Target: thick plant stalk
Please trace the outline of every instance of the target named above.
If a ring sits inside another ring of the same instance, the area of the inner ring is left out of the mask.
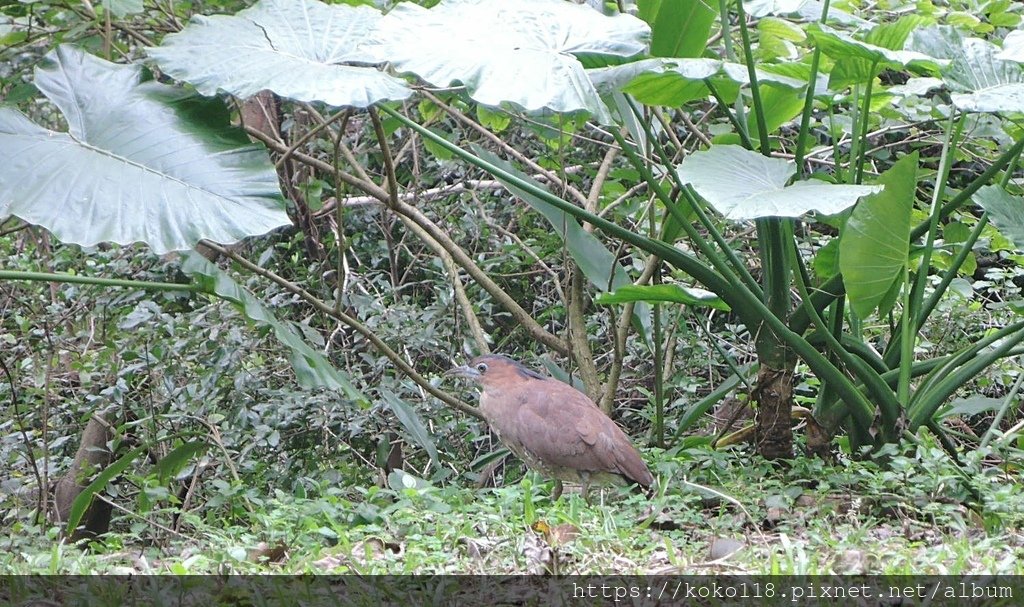
[[[71,466],[65,475],[58,481],[54,490],[54,500],[56,507],[56,522],[66,522],[69,518],[73,502],[88,484],[87,477],[95,471],[102,470],[111,464],[113,457],[107,446],[113,437],[108,423],[101,412],[95,412],[82,432],[80,444]],[[105,500],[93,499],[82,517],[83,524],[75,528],[68,539],[73,543],[83,539],[94,538],[108,531],[112,512],[110,504]]]

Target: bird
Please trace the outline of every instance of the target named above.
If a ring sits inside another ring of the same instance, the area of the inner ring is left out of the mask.
[[[452,368],[446,374],[471,380],[481,385],[480,412],[501,441],[530,468],[555,480],[551,501],[557,501],[562,493],[564,481],[582,484],[583,498],[589,503],[588,491],[591,483],[624,485],[635,484],[647,489],[654,483],[654,477],[625,432],[584,393],[565,383],[539,373],[504,355],[489,354],[474,358],[468,365]]]

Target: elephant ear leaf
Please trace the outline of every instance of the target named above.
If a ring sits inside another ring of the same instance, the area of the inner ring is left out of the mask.
[[[973,198],[990,216],[993,223],[999,232],[1011,240],[1016,247],[1024,249],[1024,205],[1024,198],[1007,193],[1004,189],[996,185],[989,185],[981,188],[976,192]]]
[[[241,98],[251,97],[266,89],[280,96],[303,102],[323,102],[329,105],[364,108],[381,101],[405,99],[413,93],[404,82],[369,65],[378,62],[368,42],[382,16],[374,7],[324,3],[317,0],[263,0],[234,15],[195,16],[183,31],[166,36],[161,45],[146,50],[167,74],[194,85],[202,94],[212,96],[223,90]]]
[[[682,182],[691,185],[697,193],[726,218],[735,221],[744,221],[767,217],[801,217],[813,211],[828,215],[836,214],[855,204],[859,198],[880,191],[882,186],[831,184],[814,180],[799,181],[791,185],[785,185],[797,173],[794,163],[783,159],[771,158],[735,145],[717,145],[706,150],[690,154],[676,169]]]
[[[59,109],[69,128],[63,133],[39,126],[14,109],[0,107],[0,217],[14,215],[31,224],[44,227],[63,241],[89,247],[106,241],[124,245],[143,241],[157,254],[193,248],[202,238],[227,244],[289,224],[276,173],[264,147],[250,143],[243,131],[230,125],[228,110],[220,99],[205,99],[180,88],[145,79],[141,66],[113,64],[63,44],[48,54],[35,72],[34,85]]]
[[[918,156],[916,152],[901,159],[879,177],[878,181],[886,187],[882,192],[866,197],[852,212],[845,225],[840,243],[839,264],[850,301],[855,312],[862,318],[867,316],[890,296],[908,261],[911,229],[911,216],[914,202]]]

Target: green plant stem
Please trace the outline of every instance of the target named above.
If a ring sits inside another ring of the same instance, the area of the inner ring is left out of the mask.
[[[969,347],[952,356],[941,365],[935,368],[917,389],[908,408],[909,430],[913,432],[920,426],[927,422],[946,399],[985,368],[1000,358],[1007,356],[1024,338],[1024,321],[1019,321],[988,335]]]
[[[790,259],[785,243],[793,240],[787,237],[791,232],[789,220],[776,217],[766,217],[755,220],[759,245],[759,251],[763,272],[764,288],[763,301],[772,314],[783,322],[787,321],[790,311]],[[759,332],[755,340],[758,353],[770,367],[778,369],[791,367],[790,354],[771,332]]]
[[[966,114],[961,114],[958,123],[954,119],[956,114],[951,114],[948,121],[943,149],[940,158],[940,165],[932,197],[930,209],[930,219],[925,244],[910,303],[912,308],[904,311],[904,318],[911,319],[916,319],[925,290],[932,251],[940,220],[941,210],[941,201],[944,195],[952,162],[952,156],[966,120]]]
[[[759,132],[760,152],[766,156],[770,156],[770,142],[757,75],[750,36],[746,22],[746,16],[742,0],[736,0],[736,8],[743,47],[744,57],[750,82],[753,109]]]
[[[797,176],[800,180],[805,177],[804,163],[807,147],[809,132],[810,121],[813,110],[814,98],[820,61],[821,51],[816,45],[810,63],[810,74],[808,82],[808,89],[801,117],[800,128],[795,151],[795,162],[797,169]],[[831,0],[824,0],[822,7],[822,13],[819,22],[823,24],[826,23]]]
[[[911,301],[911,282],[909,268],[909,264],[905,263],[903,269],[902,302],[904,313],[904,318],[901,324],[900,338],[901,342],[899,366],[899,377],[897,391],[897,398],[903,407],[907,407],[909,403],[911,370],[914,361],[915,333],[915,328],[911,322],[906,322],[910,319]]]
[[[1024,149],[1024,137],[1020,137],[1013,146],[1001,155],[993,164],[961,191],[949,202],[942,206],[939,218],[943,219],[966,203],[981,187],[990,183],[1000,171],[1016,160]],[[911,231],[911,241],[916,240],[925,234],[929,229],[930,221],[924,221]]]
[[[860,153],[861,142],[857,133],[861,118],[860,113],[861,108],[860,101],[860,83],[852,85],[850,109],[851,117],[851,137],[849,157],[845,171],[841,171],[841,165],[837,156],[836,173],[836,177],[839,183],[852,183],[852,178],[855,174],[855,169],[856,159]]]
[[[664,362],[662,326],[662,305],[655,303],[652,307],[653,338],[654,388],[655,412],[655,421],[653,429],[654,437],[654,444],[659,447],[664,447],[664,371],[663,366]],[[661,283],[661,272],[660,267],[655,269],[651,284],[657,285]]]
[[[802,179],[806,176],[805,161],[809,138],[810,122],[813,111],[814,96],[821,52],[819,48],[815,48],[811,61],[808,91],[801,117],[800,128],[796,144],[795,155],[795,165],[797,169],[797,179]]]
[[[726,59],[735,63],[736,59],[730,34],[729,13],[728,0],[719,0],[719,14],[723,45]]]
[[[383,162],[385,168],[387,189],[389,196],[390,205],[393,206],[398,202],[398,187],[393,158],[383,124],[381,122],[378,112],[371,106],[368,111],[372,122],[376,138],[381,149]]]
[[[872,96],[873,86],[878,61],[876,59],[871,66],[863,100],[863,107],[861,111],[861,126],[860,133],[855,135],[860,143],[858,151],[854,183],[858,184],[862,183],[863,175],[863,170],[866,158],[867,144],[867,134],[871,116],[870,109],[870,104]]]
[[[685,198],[696,215],[717,245],[722,254],[745,285],[760,296],[761,290],[750,274],[745,265],[725,239],[721,232],[710,218],[701,202],[693,191],[683,183],[675,170],[669,170],[668,173],[681,194]],[[642,120],[638,109],[630,99],[630,108],[638,119],[638,123],[643,125],[647,137],[665,167],[671,167],[672,163],[665,147],[651,130],[649,122]],[[675,201],[669,199],[662,188],[661,193],[667,197],[661,200],[666,207],[672,206],[676,208],[673,217],[680,222],[681,213]],[[684,222],[683,227],[689,238],[696,237],[696,233],[686,229],[690,222]],[[639,161],[639,155],[629,157],[631,161]],[[624,147],[626,143],[624,139],[619,141],[620,147]]]
[[[730,110],[729,106],[713,84],[709,79],[705,79],[704,82],[712,96],[716,99],[717,105],[724,112],[726,117],[733,126],[741,140],[741,145],[747,149],[753,150],[754,146],[752,141],[749,136],[745,121],[741,121],[739,117]]]
[[[891,391],[877,372],[859,358],[850,354],[832,334],[829,328],[816,310],[812,309],[808,311],[817,329],[832,353],[836,355],[846,368],[855,373],[878,404],[883,416],[883,442],[892,442],[895,438],[895,430],[898,417],[898,408]],[[873,409],[870,415],[865,415],[866,411],[859,409],[853,409],[855,424],[860,439],[867,439],[873,419]],[[801,271],[794,271],[794,278],[803,302],[809,302],[809,295],[806,278]],[[827,409],[822,412],[830,419],[826,426],[832,426],[845,415],[837,415]],[[800,256],[795,241],[789,250],[789,254],[794,257]],[[795,261],[791,265],[798,267]]]
[[[17,271],[0,271],[0,281],[7,280],[85,284],[99,286],[121,287],[155,291],[179,291],[193,293],[204,291],[198,285],[190,284],[155,282],[104,278],[58,273],[25,272]]]

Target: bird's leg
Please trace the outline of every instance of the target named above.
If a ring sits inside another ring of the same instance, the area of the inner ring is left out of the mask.
[[[551,502],[556,502],[560,497],[562,493],[563,489],[563,481],[556,479],[552,492],[551,497]]]
[[[582,494],[583,497],[588,506],[591,506],[589,495],[589,488],[590,482],[589,475],[585,475],[581,474]]]

